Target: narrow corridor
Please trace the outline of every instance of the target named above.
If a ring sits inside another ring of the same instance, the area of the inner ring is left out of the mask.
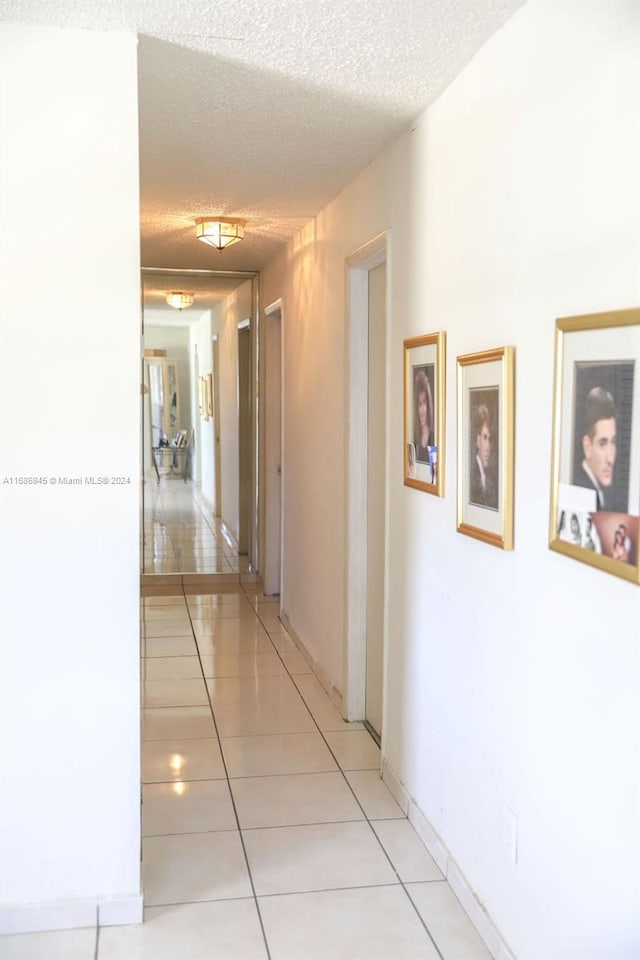
[[[143,849],[144,925],[5,937],[0,952],[4,960],[319,960],[489,960],[489,955],[436,866],[379,776],[379,749],[361,724],[345,724],[278,618],[278,601],[263,597],[254,584],[222,583],[216,592],[144,598],[142,620]]]

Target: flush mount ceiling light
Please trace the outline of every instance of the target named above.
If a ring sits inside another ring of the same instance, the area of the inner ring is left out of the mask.
[[[200,240],[221,250],[235,243],[244,238],[244,228],[247,220],[235,218],[204,217],[196,219],[196,237]]]
[[[171,292],[166,297],[167,304],[179,310],[186,308],[192,305],[194,301],[194,297],[192,293],[178,292]]]

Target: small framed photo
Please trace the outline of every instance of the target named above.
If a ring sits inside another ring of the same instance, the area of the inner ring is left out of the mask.
[[[555,345],[554,416],[549,532],[549,548],[636,583],[640,583],[639,547],[640,481],[640,308],[557,319]]]
[[[459,356],[457,360],[457,433],[458,455],[457,492],[457,531],[506,550],[513,549],[514,410],[514,347],[502,348]]]
[[[440,496],[444,496],[445,434],[445,332],[440,332],[404,340],[404,484]]]

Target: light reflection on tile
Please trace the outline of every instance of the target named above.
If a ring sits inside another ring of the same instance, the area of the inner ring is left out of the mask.
[[[142,743],[142,761],[143,783],[155,783],[175,781],[203,780],[225,778],[225,773],[220,748],[217,738],[169,740],[147,740]]]

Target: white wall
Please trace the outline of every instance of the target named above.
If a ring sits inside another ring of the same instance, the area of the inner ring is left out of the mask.
[[[389,488],[388,625],[383,749],[387,761],[438,833],[519,960],[629,960],[637,955],[639,712],[638,628],[640,623],[640,591],[631,584],[547,550],[554,330],[555,317],[631,306],[638,304],[638,7],[634,0],[529,0],[408,133],[369,167],[263,272],[262,302],[284,299],[285,485],[283,609],[332,682],[343,687],[345,354],[344,257],[384,229],[391,229],[388,383]],[[516,347],[515,551],[506,553],[455,533],[455,356],[507,344]],[[402,486],[402,339],[437,330],[447,330],[447,484],[443,501]],[[502,839],[506,807],[518,817],[518,864],[510,863]]]
[[[48,484],[2,484],[2,773],[3,793],[1,878],[2,922],[5,930],[94,924],[97,901],[103,901],[102,923],[140,918],[139,621],[139,506],[140,316],[136,48],[135,36],[4,24],[2,28],[3,208],[2,225],[2,477],[44,477]],[[53,485],[52,477],[125,477],[122,485]]]

